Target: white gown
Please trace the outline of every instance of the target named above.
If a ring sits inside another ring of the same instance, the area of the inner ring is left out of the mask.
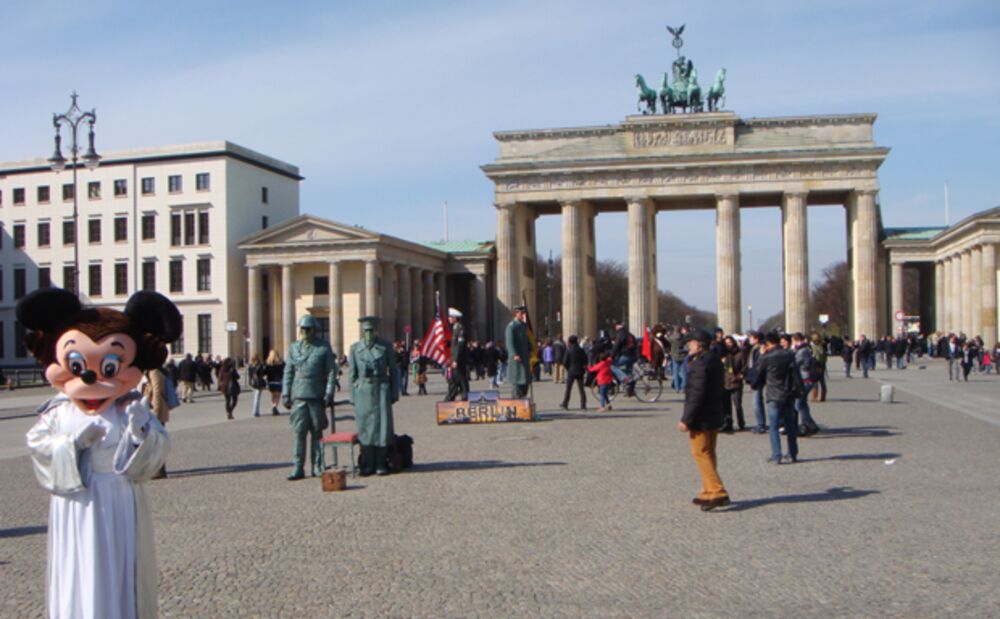
[[[131,395],[121,398],[99,416],[86,415],[63,395],[44,405],[40,418],[26,436],[38,482],[51,493],[48,535],[48,615],[53,618],[119,619],[156,617],[157,613],[157,572],[150,514],[141,484],[155,475],[165,461],[170,442],[163,427],[152,414],[142,437],[134,437],[128,432],[126,411]],[[89,449],[79,450],[74,445],[74,432],[95,421],[105,427],[107,433],[101,441]]]

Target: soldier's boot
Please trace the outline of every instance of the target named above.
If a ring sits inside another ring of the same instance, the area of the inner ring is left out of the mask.
[[[367,476],[372,475],[375,471],[375,448],[371,446],[361,445],[360,452],[360,465],[359,467],[361,476]]]
[[[388,463],[388,447],[374,447],[374,451],[376,471],[376,475],[382,476],[389,474]]]
[[[304,466],[306,447],[306,438],[304,433],[296,435],[294,447],[293,464],[294,464],[293,471],[287,478],[290,481],[298,480],[304,478]]]
[[[311,448],[310,453],[312,465],[312,476],[317,477],[321,477],[324,469],[322,445],[319,438],[313,437],[311,441]]]

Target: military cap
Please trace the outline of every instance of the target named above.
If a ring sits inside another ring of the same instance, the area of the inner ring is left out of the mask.
[[[306,328],[316,330],[318,330],[319,326],[318,322],[315,317],[309,314],[306,314],[301,317],[298,323],[298,328]]]
[[[362,330],[375,330],[378,326],[381,319],[377,316],[365,316],[358,319],[361,326]]]
[[[527,312],[527,306],[525,305],[518,305],[513,308],[514,313],[515,312]]]

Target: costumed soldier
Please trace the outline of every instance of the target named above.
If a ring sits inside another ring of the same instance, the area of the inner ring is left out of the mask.
[[[324,407],[333,405],[336,376],[336,358],[329,343],[317,337],[318,321],[308,313],[299,320],[299,339],[291,344],[284,372],[282,390],[282,400],[285,407],[291,409],[290,423],[295,434],[294,469],[287,479],[294,480],[303,479],[307,434],[311,435],[311,471],[313,476],[322,476],[323,460],[321,440],[322,432],[329,424]]]
[[[505,332],[505,340],[510,360],[508,367],[507,377],[513,388],[513,399],[523,399],[527,397],[531,376],[529,368],[531,352],[531,346],[525,321],[527,310],[527,306],[519,305],[514,308],[514,318],[507,326]]]
[[[388,451],[394,439],[394,428],[392,406],[399,398],[400,384],[399,370],[393,347],[389,342],[376,336],[379,317],[370,316],[359,318],[363,338],[350,346],[348,370],[359,441],[361,447],[361,476],[373,474],[384,475],[388,473]]]
[[[449,388],[445,400],[453,402],[456,398],[463,401],[468,399],[469,385],[468,377],[469,367],[469,355],[464,334],[464,329],[461,323],[462,312],[454,308],[449,308],[448,315],[452,336],[450,343],[450,372],[448,382]]]

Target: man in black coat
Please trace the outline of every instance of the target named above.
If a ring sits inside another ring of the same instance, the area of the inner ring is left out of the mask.
[[[468,372],[469,354],[463,328],[461,322],[462,312],[454,308],[448,308],[448,319],[451,326],[452,336],[450,344],[450,371],[448,379],[448,390],[445,401],[467,400],[469,391]]]
[[[757,374],[751,386],[755,389],[763,389],[768,414],[771,455],[767,462],[779,465],[782,461],[779,427],[784,427],[788,448],[788,459],[792,462],[797,461],[798,449],[797,443],[798,421],[795,407],[796,393],[804,391],[801,374],[795,360],[795,352],[779,347],[780,337],[774,333],[769,333],[765,336],[764,353],[760,359]]]
[[[688,338],[688,369],[683,418],[677,426],[680,431],[689,433],[691,452],[700,472],[703,483],[702,490],[692,502],[705,511],[730,504],[730,499],[717,471],[716,443],[718,434],[723,422],[723,386],[724,368],[718,356],[710,350],[711,338],[704,330],[695,330]]]
[[[566,368],[565,387],[564,397],[560,406],[564,409],[568,409],[569,400],[573,383],[577,384],[580,397],[581,409],[586,409],[586,397],[584,387],[584,377],[587,371],[588,363],[587,355],[579,345],[577,335],[571,335],[568,340],[568,345],[562,359],[562,365]]]

